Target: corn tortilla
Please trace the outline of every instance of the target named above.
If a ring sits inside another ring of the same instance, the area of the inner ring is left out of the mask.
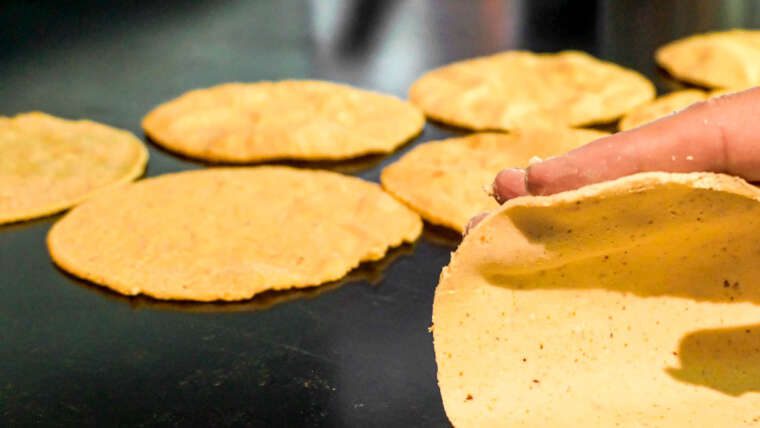
[[[143,173],[149,155],[143,143],[131,133],[87,120],[71,121],[38,112],[30,112],[11,117],[0,117],[0,224],[9,223],[47,216],[74,206],[106,187],[136,179]]]
[[[73,210],[52,227],[48,237],[48,248],[55,263],[72,274],[126,295],[142,294],[159,299],[204,301],[225,300],[244,300],[264,291],[313,286],[339,279],[362,262],[381,259],[388,249],[416,239],[421,231],[421,220],[416,214],[382,191],[377,184],[331,172],[280,167],[218,168],[163,175],[105,192]]]
[[[539,54],[523,51],[509,51],[499,54],[457,62],[426,73],[413,84],[409,92],[410,100],[419,106],[431,118],[449,124],[475,130],[513,130],[517,128],[536,127],[582,126],[613,121],[631,109],[654,98],[655,90],[651,82],[636,72],[576,51],[566,51],[550,54]]]
[[[143,127],[147,135],[161,146],[190,157],[211,161],[241,163],[278,159],[333,160],[346,159],[370,154],[389,153],[419,133],[424,125],[424,116],[415,106],[394,97],[330,82],[289,80],[277,82],[232,83],[191,91],[152,110],[143,120]]]
[[[384,189],[411,207],[431,223],[447,227],[462,233],[469,219],[476,214],[498,208],[498,203],[483,189],[491,184],[499,171],[509,167],[526,167],[533,156],[547,157],[563,153],[608,134],[599,131],[566,129],[524,129],[511,134],[495,133],[483,133],[421,144],[382,171],[381,180]]]
[[[704,91],[693,89],[688,89],[670,93],[657,98],[649,103],[640,106],[627,113],[619,122],[618,128],[622,131],[635,128],[683,109],[693,104],[704,100],[708,98],[708,94]]]
[[[735,29],[727,31],[713,32],[695,35],[671,42],[659,48],[654,55],[657,63],[677,79],[708,88],[744,88],[760,85],[760,31]]]
[[[526,197],[510,200],[468,234],[441,275],[433,306],[433,332],[439,384],[447,416],[456,427],[699,426],[756,426],[760,420],[760,273],[760,190],[737,178],[707,173],[677,174],[644,173],[547,197]]]

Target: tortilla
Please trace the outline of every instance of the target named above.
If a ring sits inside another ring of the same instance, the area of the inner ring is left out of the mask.
[[[499,204],[483,189],[490,186],[499,171],[509,167],[526,167],[533,156],[546,157],[563,153],[608,134],[599,131],[564,129],[526,129],[511,134],[483,133],[421,144],[382,171],[381,180],[384,189],[411,207],[429,222],[463,232],[469,219],[479,213],[496,209]]]
[[[687,89],[674,92],[664,95],[646,104],[640,106],[627,113],[619,122],[618,127],[622,131],[629,129],[635,128],[683,109],[695,103],[708,99],[708,94],[703,91],[694,89]]]
[[[613,121],[631,109],[655,98],[655,89],[651,82],[637,72],[623,68],[610,62],[602,61],[582,52],[571,51],[549,54],[539,54],[522,51],[510,51],[499,54],[457,62],[429,72],[415,82],[409,92],[410,100],[422,108],[429,117],[445,123],[475,130],[513,130],[517,128],[535,127],[582,126]]]
[[[446,413],[456,427],[692,426],[756,426],[760,420],[760,306],[760,191],[738,178],[706,173],[677,174],[644,173],[547,197],[519,197],[508,202],[470,231],[442,273],[434,299],[433,328],[439,384]]]
[[[148,136],[163,147],[190,157],[211,161],[239,163],[279,159],[334,160],[351,158],[369,154],[389,153],[421,132],[425,122],[423,114],[414,106],[394,97],[329,82],[288,80],[278,82],[232,83],[191,91],[154,109],[143,119],[143,128]]]
[[[74,209],[52,228],[48,237],[48,248],[55,263],[72,274],[126,295],[144,294],[158,299],[206,301],[247,299],[263,291],[308,287],[339,279],[362,262],[381,259],[389,248],[413,241],[420,235],[422,223],[417,215],[382,191],[377,184],[331,172],[280,167],[220,168],[163,175],[106,192]]]
[[[11,117],[0,117],[0,224],[9,223],[47,216],[69,208],[92,196],[96,192],[113,185],[134,180],[143,173],[148,159],[148,153],[144,145],[131,133],[87,120],[71,121],[36,112],[30,112]]]
[[[760,30],[735,30],[698,34],[671,42],[659,48],[655,54],[656,62],[677,79],[709,88],[745,88],[760,85]]]

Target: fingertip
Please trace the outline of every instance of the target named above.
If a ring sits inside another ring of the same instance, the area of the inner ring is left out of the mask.
[[[526,186],[526,174],[525,170],[516,168],[503,169],[498,173],[493,183],[493,193],[494,197],[500,204],[519,196],[529,195]]]
[[[483,212],[471,218],[468,222],[465,228],[464,235],[465,236],[486,217],[487,217],[489,213],[487,212]]]

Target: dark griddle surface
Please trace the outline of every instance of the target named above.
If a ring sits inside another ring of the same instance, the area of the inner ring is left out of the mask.
[[[432,426],[447,426],[435,379],[435,363],[429,327],[433,293],[439,272],[457,242],[455,235],[428,227],[419,243],[395,251],[384,262],[364,267],[340,284],[293,294],[280,294],[233,305],[185,305],[124,298],[66,276],[49,262],[43,238],[56,217],[0,228],[0,426],[53,425],[97,425]],[[124,2],[54,2],[11,1],[0,4],[0,115],[36,110],[71,118],[86,117],[141,134],[139,120],[151,107],[190,89],[224,82],[307,77],[335,80],[403,96],[411,82],[425,70],[454,60],[514,48],[548,51],[577,48],[637,69],[654,79],[661,91],[679,87],[658,72],[651,58],[655,46],[691,32],[757,24],[758,11],[751,2],[601,1],[310,1],[144,1]],[[456,131],[429,123],[421,137],[391,156],[323,166],[377,181],[380,169],[421,141],[456,135]],[[177,158],[151,145],[148,176],[205,166],[199,163]]]

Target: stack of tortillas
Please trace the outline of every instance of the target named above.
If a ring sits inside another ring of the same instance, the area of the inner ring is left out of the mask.
[[[646,173],[547,197],[517,198],[505,204],[468,234],[441,275],[433,310],[433,329],[439,384],[447,415],[456,427],[701,426],[757,426],[760,422],[760,269],[760,191],[739,179],[722,175]]]

